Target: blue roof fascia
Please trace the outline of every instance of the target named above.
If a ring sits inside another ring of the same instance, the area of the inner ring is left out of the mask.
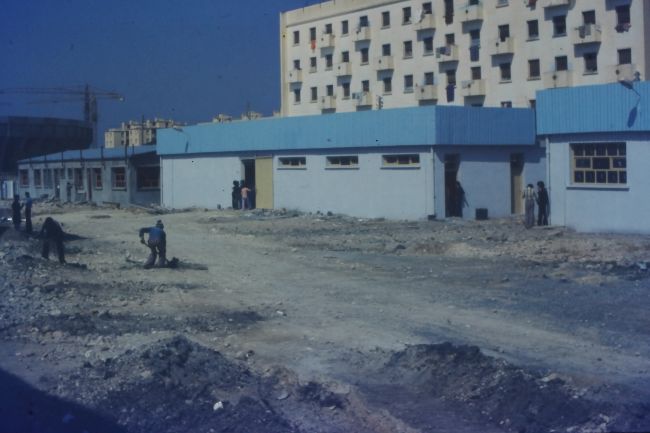
[[[646,107],[650,96],[650,83],[643,81],[637,82],[615,83],[600,85],[545,90],[537,92],[537,122],[539,135],[575,134],[614,132],[633,132],[650,131],[650,114],[647,110],[643,110],[642,106]]]
[[[94,149],[71,150],[33,157],[17,161],[19,164],[45,162],[51,162],[91,160],[116,160],[123,159],[125,155],[124,148],[104,148],[103,153],[101,148],[92,148]],[[127,149],[127,157],[156,152],[156,146],[151,145],[131,147]]]

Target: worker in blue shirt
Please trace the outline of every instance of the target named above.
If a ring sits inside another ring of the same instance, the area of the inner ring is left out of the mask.
[[[140,242],[148,246],[151,252],[144,266],[145,269],[149,269],[155,265],[157,256],[158,256],[158,267],[164,267],[167,265],[166,254],[166,234],[164,230],[164,226],[161,220],[158,220],[154,227],[149,227],[141,228],[139,232]],[[145,243],[144,237],[145,232],[149,234],[148,239]]]

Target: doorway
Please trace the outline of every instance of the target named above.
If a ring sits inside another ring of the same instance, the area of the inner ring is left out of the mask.
[[[252,208],[273,209],[274,204],[273,195],[273,157],[257,157],[254,159],[246,159],[242,160],[243,173],[244,173],[243,183],[251,189],[250,200],[250,204]]]
[[[458,187],[458,183],[457,179],[460,159],[458,154],[445,155],[444,165],[445,171],[445,217],[462,217],[462,209],[463,199],[461,191]]]
[[[92,169],[88,168],[90,169],[87,169],[87,192],[88,202],[92,202],[93,178],[92,180]]]
[[[60,186],[59,169],[55,169],[53,170],[54,178],[54,186],[55,198],[60,201]]]
[[[523,214],[523,177],[524,161],[523,154],[511,154],[510,159],[510,170],[511,192],[511,214]]]

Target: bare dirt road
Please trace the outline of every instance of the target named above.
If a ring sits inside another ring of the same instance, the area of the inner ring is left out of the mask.
[[[68,233],[66,266],[40,258],[40,241],[8,228],[0,237],[0,379],[4,389],[0,397],[0,432],[575,432],[650,431],[650,236],[587,235],[560,228],[524,229],[518,220],[401,222],[356,219],[332,215],[305,215],[290,211],[248,212],[195,210],[155,215],[146,212],[39,204],[34,212],[42,217],[52,214]],[[159,217],[166,223],[169,255],[180,258],[179,269],[141,269],[148,252],[138,241],[138,228],[152,225]]]

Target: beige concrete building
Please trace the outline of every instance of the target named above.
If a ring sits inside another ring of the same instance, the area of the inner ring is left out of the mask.
[[[282,116],[291,116],[435,104],[534,107],[537,89],[599,84],[624,80],[645,79],[649,66],[650,0],[639,0],[334,0],[281,14],[281,52]]]
[[[113,128],[106,131],[104,135],[106,148],[122,147],[127,146],[138,146],[146,144],[156,144],[156,130],[162,128],[169,128],[185,125],[172,120],[156,119],[151,120],[146,120],[142,122],[130,121],[126,123],[122,123],[120,128]]]

